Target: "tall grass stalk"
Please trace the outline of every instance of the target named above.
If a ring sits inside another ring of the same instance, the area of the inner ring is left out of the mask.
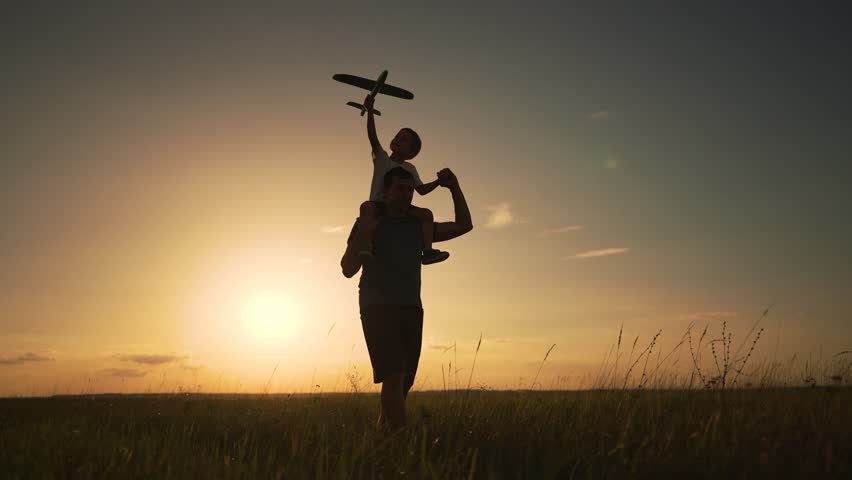
[[[468,393],[470,390],[470,386],[471,384],[477,357],[481,346],[482,336],[482,332],[481,332],[477,345],[475,352],[469,377],[469,379],[467,387]]]
[[[533,390],[536,382],[539,376],[544,364],[552,350],[555,348],[556,344],[554,343],[547,351],[540,365],[536,374],[530,387],[530,390]]]

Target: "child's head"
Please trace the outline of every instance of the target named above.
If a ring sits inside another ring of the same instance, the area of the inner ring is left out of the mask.
[[[404,160],[409,160],[414,158],[419,152],[421,148],[421,141],[418,134],[413,130],[409,128],[402,128],[397,134],[391,142],[391,151]]]

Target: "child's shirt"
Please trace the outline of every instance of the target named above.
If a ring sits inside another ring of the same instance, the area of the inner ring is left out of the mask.
[[[383,192],[383,183],[386,172],[396,167],[402,167],[414,176],[414,186],[418,187],[423,184],[414,165],[408,162],[397,163],[391,160],[387,152],[382,149],[377,153],[373,151],[373,175],[369,200],[374,201],[384,201]]]

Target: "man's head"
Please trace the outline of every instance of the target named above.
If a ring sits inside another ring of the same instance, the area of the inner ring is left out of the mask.
[[[390,144],[391,150],[394,153],[403,160],[411,160],[418,154],[421,148],[421,141],[419,135],[413,130],[409,128],[402,128],[393,139]]]
[[[406,208],[411,205],[414,189],[414,179],[413,175],[402,167],[395,167],[386,172],[383,179],[383,186],[384,200],[389,206],[401,208]]]

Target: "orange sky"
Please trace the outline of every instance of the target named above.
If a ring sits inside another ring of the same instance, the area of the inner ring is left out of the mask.
[[[378,97],[378,133],[385,145],[401,126],[414,128],[424,141],[415,165],[426,182],[443,166],[455,170],[472,210],[475,230],[440,247],[452,252],[448,262],[423,268],[424,342],[417,388],[442,388],[441,365],[469,369],[478,338],[484,336],[472,384],[501,388],[528,387],[550,345],[556,344],[539,378],[542,386],[582,387],[582,375],[593,375],[624,325],[625,337],[646,342],[660,329],[664,352],[679,340],[691,322],[719,331],[726,320],[737,345],[767,306],[773,305],[757,356],[828,356],[851,347],[852,269],[848,257],[848,163],[843,165],[838,107],[825,99],[841,92],[842,79],[829,80],[824,99],[805,78],[795,77],[796,61],[816,73],[830,67],[834,46],[794,28],[798,49],[821,54],[789,60],[778,46],[759,44],[748,21],[732,34],[742,44],[709,41],[724,14],[689,32],[677,27],[688,17],[660,15],[649,25],[633,25],[619,15],[608,25],[605,12],[523,11],[495,10],[471,26],[444,20],[440,12],[418,12],[418,24],[400,27],[412,14],[370,11],[387,26],[386,35],[370,35],[361,14],[346,10],[329,19],[307,8],[296,15],[212,10],[198,17],[179,10],[155,14],[114,9],[76,22],[60,22],[61,12],[21,12],[6,44],[8,106],[0,128],[4,222],[0,240],[0,395],[162,390],[253,391],[347,390],[353,367],[369,380],[369,363],[357,313],[357,279],[345,279],[338,269],[347,234],[369,189],[371,166],[364,119],[344,104],[367,93],[330,80],[334,73],[374,76],[388,68],[388,82],[415,92],[414,102]],[[440,222],[453,218],[449,192],[439,189],[414,202],[433,210]],[[759,88],[769,77],[790,68],[777,90]],[[766,35],[789,35],[793,15]],[[779,114],[799,123],[795,136]]]

